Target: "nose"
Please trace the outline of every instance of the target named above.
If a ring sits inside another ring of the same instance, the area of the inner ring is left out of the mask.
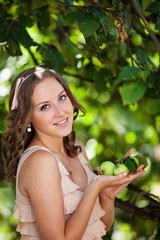
[[[65,114],[65,110],[61,104],[58,104],[54,106],[54,110],[55,116],[58,116],[56,117],[60,116],[64,116]]]

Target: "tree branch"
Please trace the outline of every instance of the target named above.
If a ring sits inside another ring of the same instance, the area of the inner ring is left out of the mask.
[[[132,195],[132,197],[130,200],[124,201],[120,199],[116,198],[115,201],[115,206],[134,216],[138,217],[145,220],[150,220],[155,222],[159,222],[160,220],[160,201],[159,197],[152,194],[148,192],[144,191],[135,184],[131,183],[126,187],[130,190],[139,193],[136,195],[137,194]],[[142,208],[136,207],[134,203],[135,203],[136,199],[141,196],[143,196],[151,202],[146,207]]]
[[[31,51],[30,48],[27,48],[27,49],[31,56],[33,61],[36,66],[38,65],[38,62]]]
[[[144,220],[150,220],[156,222],[160,222],[160,208],[156,206],[154,206],[148,205],[148,206],[143,208],[139,208],[135,206],[128,201],[124,201],[120,199],[116,198],[115,201],[115,206],[134,216],[138,217]]]
[[[80,75],[76,74],[72,74],[65,72],[62,74],[69,76],[81,79],[82,80],[92,83],[94,82],[93,79],[86,78]]]
[[[89,5],[87,6],[74,5],[59,1],[60,0],[55,0],[55,2],[57,2],[59,4],[70,7],[79,8],[80,10],[84,9],[82,10],[86,10],[87,7],[89,7]],[[106,8],[101,7],[103,6],[95,5],[95,7],[100,7],[106,11],[108,13],[112,13],[113,14],[121,12],[125,9],[124,8],[120,10],[120,9],[115,10],[111,10]],[[92,6],[94,5],[93,3]]]
[[[133,58],[131,50],[129,46],[129,40],[128,38],[125,42],[127,47],[127,49],[129,53],[132,63],[132,66],[134,66],[134,61],[140,69],[143,70],[143,69],[137,61]]]
[[[142,193],[143,196],[152,202],[156,204],[160,204],[160,198],[157,196],[153,194],[152,194],[149,192],[144,191],[135,184],[131,183],[128,185],[128,189],[132,191],[139,192],[137,193]]]
[[[147,23],[147,22],[138,6],[136,0],[132,0],[132,3],[136,11],[142,20],[148,32],[152,38],[156,45],[158,50],[159,56],[159,70],[160,68],[160,45],[155,35],[150,28]]]

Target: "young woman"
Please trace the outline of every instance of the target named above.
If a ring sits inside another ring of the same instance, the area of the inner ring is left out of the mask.
[[[144,173],[142,169],[143,165],[139,166],[137,173],[132,174],[128,177],[126,173],[119,174],[118,176],[104,176],[94,174],[87,158],[83,144],[75,138],[75,133],[73,123],[80,111],[85,114],[85,111],[82,105],[78,103],[69,88],[65,80],[51,69],[39,67],[28,69],[21,73],[13,83],[10,94],[9,106],[10,110],[8,120],[8,128],[3,136],[3,152],[6,163],[6,172],[8,181],[11,182],[16,178],[16,200],[14,213],[14,217],[20,220],[17,229],[21,234],[21,239],[26,240],[95,240],[100,239],[111,227],[114,217],[114,199],[117,194],[136,178]]]

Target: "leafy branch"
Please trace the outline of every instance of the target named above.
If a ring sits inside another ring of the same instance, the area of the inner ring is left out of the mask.
[[[138,67],[142,70],[144,70],[144,67],[143,69],[134,57],[133,58],[132,52],[129,46],[129,39],[130,38],[126,39],[125,43],[127,47],[127,49],[129,53],[131,59],[132,65],[133,67],[134,65],[134,61]]]
[[[90,79],[82,76],[82,75],[67,73],[69,72],[64,71],[64,73],[62,74],[69,76],[77,78],[88,82],[93,83],[93,79]]]
[[[136,185],[132,183],[128,185],[128,188],[138,193],[137,195],[133,195],[137,198],[141,196],[142,196],[149,200],[150,202],[148,205],[148,206],[141,208],[137,207],[134,203],[132,203],[131,199],[130,199],[126,201],[116,198],[115,201],[115,206],[134,216],[138,217],[144,220],[150,220],[156,222],[160,222],[160,201],[158,197],[154,195],[144,191],[141,189]]]
[[[147,22],[138,6],[137,2],[135,1],[137,0],[132,0],[132,3],[136,11],[142,20],[148,32],[155,43],[157,47],[159,55],[159,70],[160,68],[160,45],[155,35],[150,28],[147,23]]]
[[[86,6],[74,5],[59,1],[60,0],[55,0],[55,2],[58,2],[56,3],[61,4],[65,6],[77,8],[81,10],[84,9],[82,10],[87,10],[87,6],[88,7],[91,5]],[[124,7],[121,9],[117,9],[113,10],[105,8],[96,4],[97,5],[92,4],[92,6],[98,7],[102,8],[105,12],[115,14],[116,13],[123,12],[124,11]]]

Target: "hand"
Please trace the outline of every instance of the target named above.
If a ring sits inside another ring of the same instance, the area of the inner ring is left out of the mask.
[[[115,177],[117,177],[118,176],[122,178],[119,178],[119,184],[117,184],[117,186],[106,187],[106,188],[101,191],[101,194],[110,199],[114,199],[118,193],[122,191],[126,186],[136,178],[145,173],[145,171],[141,169],[145,166],[144,165],[140,165],[137,169],[137,172],[135,173],[130,173],[124,177],[123,178],[123,173],[120,174],[116,176],[112,176]],[[98,174],[100,174],[99,169],[98,167],[97,170]],[[113,184],[112,182],[111,186]]]

